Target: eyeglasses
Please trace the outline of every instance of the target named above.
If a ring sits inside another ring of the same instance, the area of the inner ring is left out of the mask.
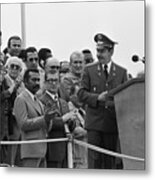
[[[38,58],[29,58],[30,63],[31,62],[35,61],[36,63],[38,60]]]
[[[12,69],[14,69],[19,70],[20,68],[21,67],[15,64],[11,64],[10,67]]]
[[[82,64],[84,62],[82,61],[73,61],[74,64]]]
[[[60,68],[60,66],[50,66],[50,69],[55,69],[59,70]]]
[[[60,79],[47,79],[46,82],[51,83],[55,83],[53,82],[57,83],[59,80]]]
[[[19,48],[22,46],[19,44],[14,44],[11,46]]]

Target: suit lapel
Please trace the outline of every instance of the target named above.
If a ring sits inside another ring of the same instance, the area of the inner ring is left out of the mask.
[[[43,108],[39,101],[39,99],[38,101],[37,99],[35,103],[32,98],[30,96],[27,91],[24,91],[24,96],[27,102],[30,102],[28,103],[32,105],[31,106],[37,111],[37,114],[38,112],[40,116],[41,115],[43,114],[43,109],[41,108]]]
[[[45,100],[46,102],[55,103],[53,99],[49,94],[45,92]]]
[[[47,93],[45,92],[44,100],[45,100],[46,107],[49,107],[51,110],[57,108],[55,109],[59,109],[58,110],[61,114],[60,110],[60,106],[59,97],[57,102],[55,102],[51,96]]]
[[[59,100],[59,106],[61,114],[62,115],[68,112],[68,108],[66,107],[68,107],[66,102],[65,104],[60,98]]]
[[[44,109],[42,104],[38,98],[37,101],[37,102],[39,106],[38,105],[37,110],[42,116],[44,113]]]

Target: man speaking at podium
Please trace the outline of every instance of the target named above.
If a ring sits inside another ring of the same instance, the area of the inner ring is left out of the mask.
[[[127,80],[127,71],[123,68],[113,62],[112,57],[114,50],[114,46],[118,43],[113,41],[103,34],[99,33],[100,34],[95,35],[94,40],[96,43],[97,57],[98,61],[86,66],[84,72],[82,80],[81,88],[78,92],[79,100],[87,104],[88,106],[86,113],[86,128],[88,132],[88,143],[113,151],[117,151],[118,139],[118,131],[113,97],[108,96],[108,91],[114,88],[123,83]],[[116,166],[116,159],[114,156],[110,156],[102,153],[98,153],[97,151],[89,150],[88,153],[88,169],[111,169],[124,168]]]

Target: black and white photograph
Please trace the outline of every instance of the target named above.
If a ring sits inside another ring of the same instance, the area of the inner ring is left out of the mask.
[[[146,89],[145,83],[147,58],[146,57],[146,0],[118,0],[114,1],[110,0],[99,0],[97,1],[50,1],[39,2],[35,1],[23,2],[0,2],[0,106],[0,168],[6,167],[14,169],[23,168],[33,168],[47,169],[51,171],[58,169],[83,170],[88,173],[92,170],[96,170],[109,172],[118,171],[132,172],[135,171],[142,172],[146,171],[146,120],[145,107]]]

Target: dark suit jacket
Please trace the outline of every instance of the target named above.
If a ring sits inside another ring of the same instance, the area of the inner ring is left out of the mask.
[[[0,138],[3,139],[3,137],[7,137],[12,134],[13,134],[13,127],[15,124],[15,120],[13,115],[12,112],[13,107],[15,98],[16,98],[16,94],[15,90],[11,95],[9,91],[8,92],[9,87],[7,83],[6,79],[4,79],[0,88]]]
[[[107,90],[108,91],[114,88],[123,83],[127,80],[127,73],[125,69],[112,62],[110,71],[107,81],[106,79],[101,65],[97,62],[86,66],[82,80],[81,88],[78,92],[78,95],[80,100],[88,105],[86,112],[86,129],[91,130],[95,130],[110,133],[117,133],[117,129],[116,116],[114,104],[113,97],[107,99],[105,103],[99,103],[97,99],[98,99],[98,95],[102,92]]]
[[[67,102],[60,98],[59,99],[59,107],[57,107],[57,106],[52,98],[45,92],[40,98],[41,102],[45,105],[45,110],[46,112],[47,108],[52,111],[56,109],[55,108],[58,110],[59,114],[54,117],[53,116],[52,123],[52,128],[49,132],[48,134],[48,138],[62,138],[66,137],[64,126],[64,124],[61,117],[62,117],[62,115],[68,112],[69,112],[69,110]],[[66,142],[55,142],[53,143],[48,143],[47,158],[48,161],[61,161],[65,159],[67,154],[67,149]]]
[[[34,101],[25,89],[16,99],[14,105],[14,113],[18,124],[19,130],[21,136],[21,140],[35,140],[46,139],[47,135],[46,128],[46,124],[44,118],[44,111],[42,103],[38,100],[39,101],[35,102]],[[21,147],[21,158],[44,158],[46,153],[47,148],[47,144],[45,143],[36,143],[34,144],[22,144]]]
[[[8,103],[8,97],[10,97],[10,95],[9,91],[5,90],[4,83],[4,81],[3,81],[1,86],[0,87],[0,140],[3,140],[4,137],[8,139],[9,138],[8,129],[8,117],[6,113],[7,107],[6,107]]]

